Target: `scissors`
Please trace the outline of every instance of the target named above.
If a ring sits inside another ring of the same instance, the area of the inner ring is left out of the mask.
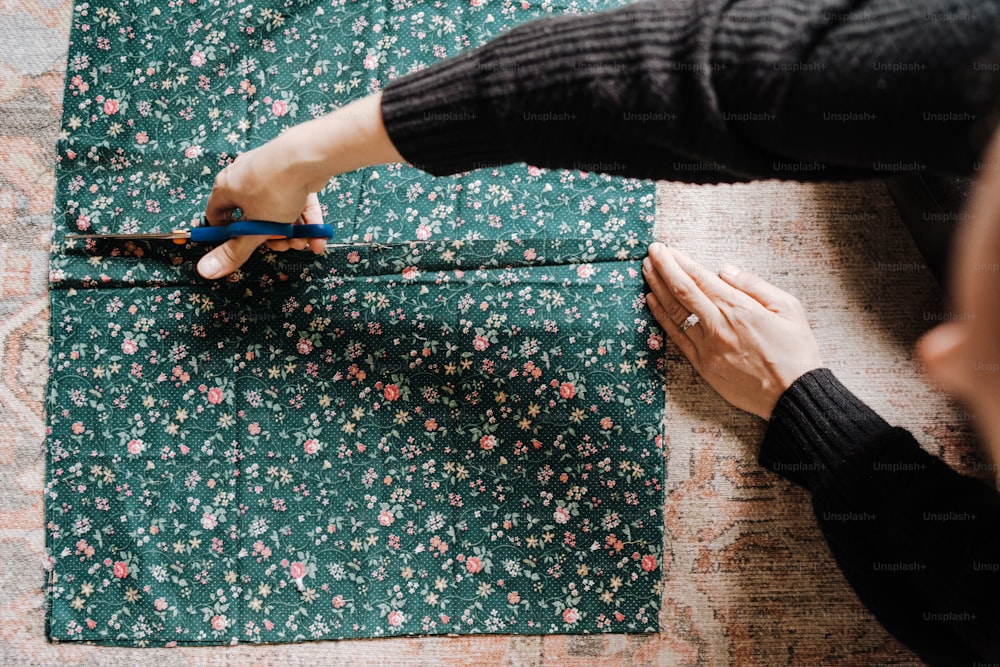
[[[160,233],[118,234],[67,234],[65,239],[110,239],[133,240],[170,240],[177,244],[184,244],[189,241],[208,243],[216,243],[243,236],[266,236],[272,239],[290,239],[294,238],[311,239],[330,239],[333,235],[333,227],[327,224],[297,224],[250,220],[245,220],[224,225],[195,227],[187,230],[176,230]]]

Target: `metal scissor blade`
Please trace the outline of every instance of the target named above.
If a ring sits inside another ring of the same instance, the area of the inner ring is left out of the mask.
[[[394,246],[392,245],[378,242],[360,241],[355,242],[327,242],[325,247],[332,248],[363,248],[388,249]],[[394,245],[405,245],[409,242],[399,242]]]
[[[152,233],[136,234],[68,234],[64,238],[68,240],[93,239],[134,240],[167,240],[186,239],[190,237],[190,233],[182,230],[177,232]]]

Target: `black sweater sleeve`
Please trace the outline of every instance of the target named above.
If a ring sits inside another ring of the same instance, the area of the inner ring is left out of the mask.
[[[580,169],[635,177],[701,182],[738,181],[772,177],[795,180],[826,180],[887,176],[926,169],[956,172],[971,171],[996,120],[988,113],[1000,91],[1000,75],[996,74],[1000,43],[1000,0],[967,3],[960,0],[641,0],[616,9],[589,14],[549,17],[522,24],[478,47],[389,82],[383,91],[382,111],[389,138],[407,161],[437,176],[521,160],[540,167]]]
[[[764,466],[811,490],[816,517],[836,560],[861,600],[890,632],[931,664],[954,665],[990,664],[1000,660],[1000,493],[977,480],[957,473],[940,460],[921,449],[909,432],[890,426],[854,396],[825,368],[805,374],[784,393],[772,415],[758,459]]]

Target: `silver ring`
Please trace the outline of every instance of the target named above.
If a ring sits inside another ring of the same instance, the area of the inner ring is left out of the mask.
[[[679,325],[679,329],[681,332],[685,332],[692,327],[696,325],[700,322],[700,318],[694,313],[692,313]]]
[[[230,211],[230,218],[232,222],[239,222],[242,218],[243,212],[238,206]]]

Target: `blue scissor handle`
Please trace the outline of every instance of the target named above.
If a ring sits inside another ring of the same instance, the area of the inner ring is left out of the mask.
[[[333,228],[326,224],[308,224],[298,225],[287,223],[281,223],[258,221],[250,221],[233,222],[227,225],[194,227],[190,231],[191,240],[197,242],[221,242],[232,238],[257,235],[290,238],[317,238],[328,239],[333,237]]]

